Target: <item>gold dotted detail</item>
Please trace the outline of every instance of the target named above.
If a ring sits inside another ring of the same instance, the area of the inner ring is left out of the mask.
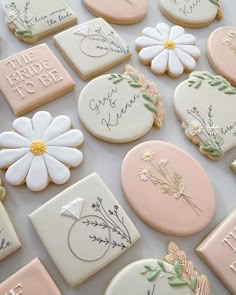
[[[34,153],[32,154],[39,156],[37,155],[41,155],[45,153],[46,151],[46,144],[42,141],[33,141],[31,144],[30,149],[31,153]]]
[[[164,47],[167,49],[175,49],[176,47],[176,43],[174,41],[170,40],[166,40],[165,42],[164,40]]]

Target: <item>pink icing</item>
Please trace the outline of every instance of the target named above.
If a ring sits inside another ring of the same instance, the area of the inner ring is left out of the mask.
[[[136,213],[148,224],[154,228],[165,233],[180,236],[193,234],[205,228],[213,217],[215,209],[215,194],[209,178],[203,169],[194,158],[182,150],[170,144],[159,141],[149,141],[141,144],[132,149],[126,156],[123,162],[121,175],[123,188],[128,201]],[[139,159],[139,152],[142,150],[152,150],[155,154],[154,165],[160,160],[168,160],[168,170],[171,175],[175,172],[179,173],[182,177],[182,185],[183,192],[191,196],[193,201],[202,211],[199,215],[188,205],[175,193],[171,196],[162,192],[160,184],[155,185],[150,181],[141,181],[138,175],[138,171],[139,167],[149,163]]]
[[[31,262],[27,265],[21,269],[1,284],[1,290],[0,295],[16,295],[20,294],[25,295],[44,295],[48,294],[53,295],[61,295],[61,293],[50,276],[47,271],[42,264],[39,259],[36,258]]]
[[[16,115],[20,115],[41,105],[61,95],[74,87],[75,83],[60,62],[46,44],[42,44],[18,53],[5,59],[0,62],[0,69],[1,73],[0,80],[0,89]]]
[[[236,294],[236,210],[234,210],[229,216],[225,218],[219,226],[201,243],[197,249],[198,253],[203,259],[217,275],[231,292],[232,294]]]
[[[213,32],[209,38],[208,43],[208,57],[211,64],[215,71],[219,74],[225,77],[232,85],[236,86],[236,27],[222,27],[217,29]]]
[[[133,22],[137,21],[143,17],[145,16],[147,9],[147,0],[112,0],[114,1],[108,0],[82,0],[85,4],[90,10],[94,11],[95,14],[104,18],[105,19],[117,21],[125,21],[123,22],[129,21]]]

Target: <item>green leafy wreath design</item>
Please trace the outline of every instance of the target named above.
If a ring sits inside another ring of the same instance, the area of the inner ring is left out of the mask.
[[[221,90],[225,94],[231,95],[232,94],[236,94],[236,88],[231,86],[231,84],[225,79],[220,76],[216,76],[212,75],[209,73],[205,73],[201,74],[195,74],[190,78],[195,78],[193,79],[188,79],[189,87],[193,87],[196,89],[197,89],[201,86],[203,81],[209,82],[208,83],[209,85],[213,87],[217,87],[220,92]]]
[[[132,72],[130,72],[129,75],[113,74],[110,75],[109,80],[113,81],[113,84],[116,84],[124,80],[127,80],[130,87],[137,88],[142,88],[141,90],[143,98],[147,101],[144,104],[145,108],[157,115],[157,106],[159,99],[158,95],[154,94],[152,97],[149,93],[148,95],[149,83],[147,82],[143,84],[139,79],[136,73]]]
[[[163,260],[157,260],[157,265],[144,265],[145,270],[140,274],[145,275],[147,275],[147,279],[150,283],[156,280],[158,276],[162,273],[166,274],[168,281],[169,285],[174,287],[181,286],[187,286],[194,292],[197,288],[197,279],[195,276],[191,276],[190,280],[189,281],[185,279],[184,279],[182,271],[179,263],[176,259],[173,266],[173,270],[171,270],[167,269]]]

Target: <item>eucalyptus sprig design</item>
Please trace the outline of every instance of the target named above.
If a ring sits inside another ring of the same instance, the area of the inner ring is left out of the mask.
[[[104,207],[102,198],[98,197],[96,202],[92,204],[92,207],[96,213],[97,211],[104,221],[105,222],[98,222],[94,220],[86,220],[82,222],[87,226],[98,227],[99,227],[103,229],[107,229],[107,228],[115,235],[119,236],[119,238],[124,241],[123,242],[119,242],[113,239],[112,242],[110,239],[106,238],[105,239],[94,235],[95,236],[90,236],[91,240],[94,242],[102,243],[106,245],[110,243],[113,248],[118,247],[122,250],[126,248],[127,248],[126,242],[128,244],[132,244],[132,240],[128,229],[125,223],[125,220],[123,216],[120,216],[119,210],[119,206],[115,205],[114,205],[113,209],[107,209]]]
[[[180,199],[193,209],[197,215],[201,215],[202,211],[194,202],[193,198],[185,192],[185,188],[182,175],[180,173],[176,172],[171,173],[168,167],[169,161],[165,159],[158,160],[159,162],[155,161],[155,154],[153,151],[145,150],[140,150],[139,157],[146,165],[148,162],[148,166],[141,166],[138,170],[138,175],[141,181],[151,181],[154,186],[159,185],[161,190],[163,194],[166,194],[176,199],[176,200],[180,200]]]
[[[6,21],[11,24],[14,24],[16,27],[15,35],[21,36],[25,38],[30,39],[32,38],[33,30],[34,28],[33,17],[29,12],[30,0],[26,2],[23,11],[20,10],[17,6],[15,2],[13,2],[5,7],[9,10],[6,16]]]
[[[177,260],[174,262],[173,269],[172,267],[168,267],[166,263],[162,260],[157,260],[157,263],[154,265],[144,265],[144,270],[141,274],[146,276],[148,281],[152,282],[156,280],[158,277],[162,278],[166,277],[168,280],[169,285],[173,287],[182,286],[188,286],[194,293],[197,287],[197,278],[194,276],[191,277],[190,280],[185,279],[182,272],[179,262]]]
[[[189,87],[193,87],[193,88],[197,89],[201,86],[203,82],[207,82],[210,86],[215,87],[217,87],[218,90],[223,92],[224,93],[229,95],[232,94],[236,94],[236,88],[231,86],[231,84],[225,79],[220,76],[216,76],[209,74],[211,73],[203,72],[205,73],[200,73],[192,75],[190,79],[188,81]]]

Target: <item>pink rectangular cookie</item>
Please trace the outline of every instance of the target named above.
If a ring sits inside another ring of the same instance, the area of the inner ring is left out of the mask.
[[[70,91],[74,88],[75,84],[74,82],[64,67],[46,44],[41,44],[11,56],[1,61],[0,62],[0,89],[4,96],[7,100],[15,114],[19,116],[36,108]]]
[[[22,294],[27,295],[61,295],[61,293],[58,289],[54,282],[38,258],[36,258],[5,281],[0,285],[0,295],[18,295]]]
[[[226,217],[206,239],[198,246],[196,250],[201,257],[207,264],[215,273],[221,280],[229,290],[230,290],[231,294],[236,294],[236,209],[230,215]]]

